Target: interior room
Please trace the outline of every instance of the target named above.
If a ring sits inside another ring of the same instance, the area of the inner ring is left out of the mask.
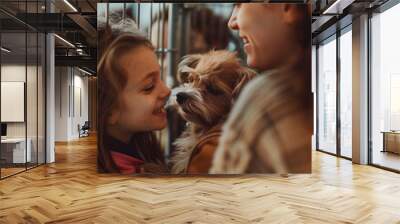
[[[1,132],[2,139],[1,148],[1,168],[2,178],[33,168],[45,163],[45,86],[45,76],[44,72],[45,60],[45,35],[30,27],[20,25],[13,27],[13,30],[7,30],[2,28],[1,39],[2,50],[1,55]],[[11,18],[2,13],[2,19],[6,20]]]

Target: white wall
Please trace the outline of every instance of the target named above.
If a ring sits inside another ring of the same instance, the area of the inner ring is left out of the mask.
[[[79,137],[78,128],[78,124],[83,125],[88,119],[88,78],[81,72],[75,68],[69,67],[56,67],[55,98],[55,141],[70,141]]]
[[[55,141],[68,141],[68,106],[69,108],[68,102],[69,98],[68,93],[69,78],[68,73],[68,67],[56,67],[55,70],[55,127]]]
[[[1,68],[1,81],[15,81],[26,82],[25,78],[26,70],[25,65],[20,65],[16,64],[12,65],[8,65],[2,65]],[[7,123],[7,137],[25,137],[25,123],[23,122],[15,122],[10,123]],[[1,108],[1,110],[5,110],[8,108]]]
[[[88,78],[87,76],[83,77],[82,73],[75,69],[74,82],[73,84],[74,88],[73,96],[74,102],[74,106],[72,116],[73,114],[72,125],[72,133],[71,131],[72,136],[77,137],[78,137],[79,133],[77,128],[78,124],[83,125],[85,121],[88,121]],[[75,73],[78,71],[78,75]]]
[[[27,87],[27,106],[28,134],[28,138],[30,133],[29,129],[30,127],[34,128],[31,130],[36,130],[36,122],[37,118],[36,111],[37,104],[36,83],[36,66],[28,66],[26,69],[25,65],[11,64],[6,64],[1,66],[1,81],[9,82],[10,81],[26,82],[25,78],[27,69],[28,86]],[[7,122],[7,137],[25,137],[25,122]],[[1,108],[1,110],[7,110],[7,108]]]

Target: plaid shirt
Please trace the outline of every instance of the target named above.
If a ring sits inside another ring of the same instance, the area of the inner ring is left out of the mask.
[[[311,173],[311,137],[313,128],[311,82],[311,74],[296,73],[296,68],[287,71],[281,70],[266,72],[257,77],[247,84],[240,95],[223,127],[223,133],[219,141],[219,145],[214,156],[213,165],[209,173],[218,174],[266,173]]]

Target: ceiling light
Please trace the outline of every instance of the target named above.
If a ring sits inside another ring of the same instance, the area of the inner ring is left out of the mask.
[[[326,9],[324,11],[322,14],[342,14],[344,9],[346,8],[356,0],[337,0]]]
[[[69,0],[64,0],[64,1],[74,12],[78,12],[78,10],[69,2],[67,1]]]
[[[78,67],[78,71],[79,70],[84,73],[90,76],[93,75],[93,74],[85,70]]]
[[[4,47],[1,47],[1,51],[3,51],[7,53],[10,53],[12,51]]]
[[[56,37],[62,41],[66,44],[73,48],[75,48],[75,45],[74,45],[65,39],[60,36],[56,34],[54,34],[55,36]]]

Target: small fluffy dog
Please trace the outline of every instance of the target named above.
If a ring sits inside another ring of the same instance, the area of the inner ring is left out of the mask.
[[[172,165],[171,173],[203,174],[207,174],[211,166],[214,153],[217,147],[219,138],[221,134],[222,125],[228,116],[234,101],[239,94],[243,86],[257,74],[254,71],[241,65],[240,61],[237,57],[235,53],[223,50],[218,51],[211,51],[205,54],[197,54],[185,56],[178,67],[178,80],[184,84],[173,90],[173,104],[178,108],[178,112],[187,122],[187,126],[184,132],[174,143],[176,150],[171,159]]]

